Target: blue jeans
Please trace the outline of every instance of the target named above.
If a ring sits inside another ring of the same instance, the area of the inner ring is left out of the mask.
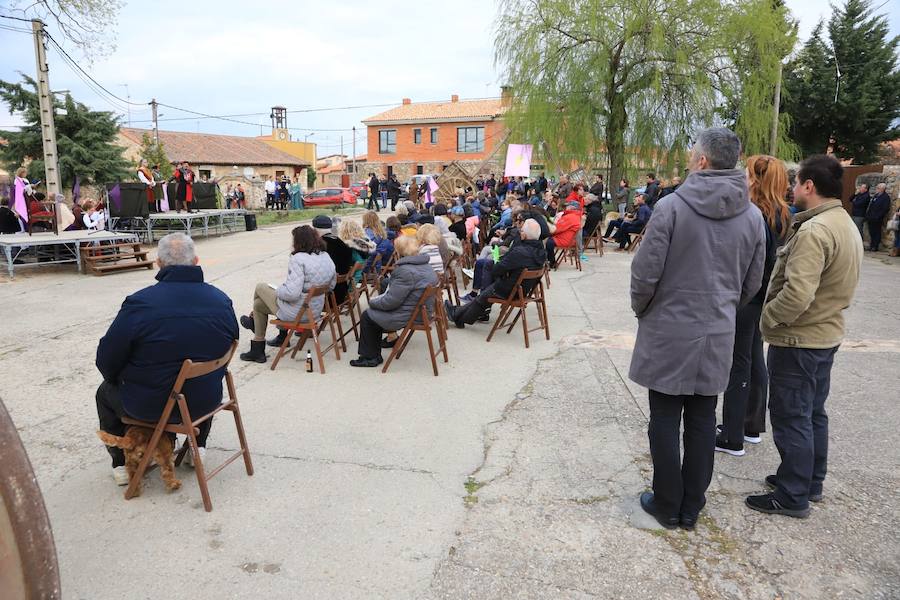
[[[385,209],[387,206],[387,193],[386,191],[384,192],[380,192],[380,197],[382,205],[382,209]]]
[[[473,283],[473,290],[481,290],[489,286],[493,281],[492,277],[493,259],[489,258],[482,259],[477,259],[474,266]]]
[[[769,346],[767,361],[770,381],[769,392],[769,407],[773,438],[782,460],[776,475],[777,487],[774,493],[776,500],[787,508],[801,510],[807,508],[809,494],[821,494],[827,468],[828,436],[828,418],[824,406],[829,393],[831,369],[838,347],[827,349],[811,349]]]

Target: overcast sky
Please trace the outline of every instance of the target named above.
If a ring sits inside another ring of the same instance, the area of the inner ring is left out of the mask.
[[[267,1],[251,4],[229,0],[197,0],[190,2],[127,3],[118,18],[117,51],[91,65],[78,62],[112,93],[142,105],[131,107],[131,125],[149,128],[150,110],[145,103],[155,97],[159,102],[212,115],[248,114],[234,118],[247,124],[200,118],[168,107],[160,107],[160,129],[251,135],[270,132],[269,109],[280,104],[293,111],[362,106],[366,108],[289,113],[287,120],[294,139],[318,142],[318,155],[339,152],[342,135],[345,154],[352,152],[352,127],[356,126],[357,153],[363,154],[365,130],[360,121],[387,108],[373,105],[399,103],[404,96],[416,101],[449,99],[452,93],[467,98],[498,96],[502,75],[493,66],[492,28],[496,13],[495,3],[488,0],[456,0],[452,3],[416,0]],[[49,54],[51,88],[70,90],[75,98],[93,108],[120,112],[126,125],[128,117],[124,104],[95,93],[51,50]],[[35,65],[30,35],[0,29],[0,80],[18,80],[18,70],[34,77]],[[832,10],[825,0],[786,0],[800,23],[800,36],[803,41],[819,19],[827,19]],[[900,0],[887,0],[879,11],[890,15],[892,33],[900,34]],[[0,128],[21,122],[0,104]],[[80,60],[77,50],[68,47],[69,53]]]

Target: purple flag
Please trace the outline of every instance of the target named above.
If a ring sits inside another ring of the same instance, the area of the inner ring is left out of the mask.
[[[117,184],[113,186],[113,188],[108,190],[108,197],[111,203],[115,205],[116,211],[117,213],[121,213],[121,193],[120,186],[121,185]]]
[[[73,203],[77,203],[80,196],[80,179],[78,175],[75,175],[74,182],[72,190],[73,199]]]

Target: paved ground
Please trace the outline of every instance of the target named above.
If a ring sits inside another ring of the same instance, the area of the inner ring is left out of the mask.
[[[93,394],[100,377],[93,366],[96,344],[126,294],[153,282],[148,271],[98,278],[77,275],[66,269],[24,272],[13,281],[0,280],[0,300],[7,309],[0,346],[4,386],[0,392],[19,429],[41,484],[54,528],[66,599],[174,598],[214,598],[820,598],[892,598],[900,596],[900,556],[896,430],[900,422],[895,381],[900,350],[900,264],[866,258],[859,297],[848,314],[848,340],[836,360],[831,400],[831,462],[825,500],[806,521],[763,516],[743,508],[743,495],[762,489],[761,481],[778,463],[770,435],[744,458],[718,457],[707,510],[696,533],[666,532],[641,513],[635,498],[649,483],[646,392],[625,379],[636,324],[627,307],[628,255],[610,253],[587,263],[582,274],[569,267],[555,274],[549,291],[552,341],[540,339],[525,351],[519,331],[485,344],[486,325],[450,331],[450,362],[435,379],[418,340],[387,375],[328,359],[326,375],[304,373],[302,361],[283,363],[274,374],[265,366],[235,363],[234,369],[256,471],[251,479],[235,464],[210,483],[214,512],[204,513],[191,469],[178,469],[185,487],[169,496],[153,472],[141,497],[126,503],[110,479],[108,457],[97,439]],[[247,311],[255,282],[282,280],[290,228],[280,227],[198,242],[207,279],[229,293],[238,311]],[[237,444],[228,417],[217,420],[210,441],[212,462]]]

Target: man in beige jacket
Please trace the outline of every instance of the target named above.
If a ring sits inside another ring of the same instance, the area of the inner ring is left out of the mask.
[[[858,281],[863,249],[858,230],[840,202],[843,169],[833,157],[818,155],[801,162],[794,189],[795,205],[802,211],[796,215],[788,241],[779,249],[761,318],[761,331],[769,347],[767,361],[770,379],[769,404],[773,436],[782,460],[777,473],[766,477],[766,484],[774,490],[770,494],[746,497],[748,507],[761,512],[804,518],[810,513],[809,502],[820,502],[827,467],[828,419],[824,406],[829,392],[831,365],[844,335],[843,310],[850,306]]]

